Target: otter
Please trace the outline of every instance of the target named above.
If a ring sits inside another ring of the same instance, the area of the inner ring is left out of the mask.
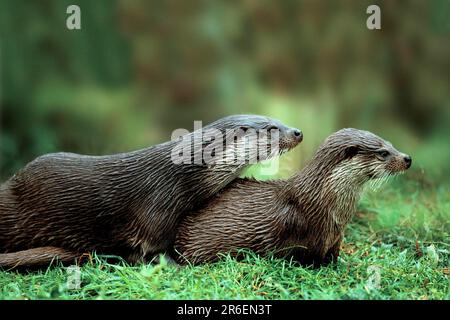
[[[186,213],[195,209],[237,177],[249,165],[250,161],[227,161],[243,153],[247,154],[257,148],[266,149],[253,158],[257,161],[268,159],[289,150],[302,141],[302,134],[300,130],[288,127],[277,120],[257,115],[236,115],[223,118],[178,139],[136,151],[105,156],[92,156],[69,153],[54,153],[38,157],[0,186],[0,253],[0,266],[10,266],[10,257],[17,257],[16,252],[24,250],[32,255],[38,252],[45,258],[60,256],[62,260],[68,260],[83,253],[93,251],[100,253],[120,256],[131,263],[147,260],[173,246],[178,223]],[[212,147],[212,161],[174,163],[174,149],[189,146],[188,161]],[[269,139],[248,139],[250,132],[264,132]],[[211,133],[222,133],[227,139],[231,137],[233,143],[229,144],[219,137],[211,139]],[[29,255],[33,265],[46,259],[34,259]]]
[[[287,180],[259,181],[251,179],[237,179],[209,201],[206,205],[197,212],[187,215],[180,224],[175,243],[175,250],[179,253],[178,262],[195,264],[216,261],[219,253],[229,253],[239,258],[239,249],[248,249],[263,255],[271,253],[276,257],[291,258],[303,265],[321,266],[336,260],[339,255],[340,246],[346,225],[355,213],[357,201],[364,186],[369,180],[386,178],[408,169],[411,164],[411,157],[396,150],[391,144],[371,132],[348,128],[332,133],[318,149],[310,163],[302,170]]]

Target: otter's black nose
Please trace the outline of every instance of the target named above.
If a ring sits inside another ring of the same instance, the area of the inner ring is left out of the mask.
[[[300,140],[302,140],[303,136],[302,132],[301,131],[297,129],[293,129],[293,132],[294,136]]]
[[[404,160],[406,164],[407,169],[408,168],[410,167],[412,162],[412,158],[408,155],[404,157]]]

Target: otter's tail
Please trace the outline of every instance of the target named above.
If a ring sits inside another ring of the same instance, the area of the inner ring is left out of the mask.
[[[61,248],[55,247],[40,247],[11,253],[0,254],[0,267],[6,268],[27,267],[36,267],[49,265],[53,261],[59,261],[63,263],[73,263],[82,256],[78,253],[72,252]]]

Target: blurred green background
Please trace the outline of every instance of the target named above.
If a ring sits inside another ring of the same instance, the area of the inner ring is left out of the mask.
[[[255,113],[274,117],[303,130],[305,139],[301,146],[282,159],[280,176],[290,175],[306,162],[323,139],[337,129],[349,126],[373,131],[413,157],[413,169],[406,176],[428,186],[442,185],[450,180],[450,152],[448,139],[450,132],[450,1],[272,1],[254,0],[232,1],[14,1],[0,0],[1,64],[0,176],[2,181],[37,156],[48,152],[67,151],[88,154],[105,154],[132,150],[169,140],[172,130],[179,128],[193,129],[193,120],[203,120],[205,124],[228,114]],[[371,4],[380,4],[382,31],[366,29],[366,8]],[[81,30],[68,30],[66,9],[72,3],[81,7]]]

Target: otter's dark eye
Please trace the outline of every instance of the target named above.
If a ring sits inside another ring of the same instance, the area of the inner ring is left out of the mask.
[[[382,158],[386,158],[391,154],[386,150],[382,150],[378,152],[378,155],[382,157]]]
[[[249,128],[245,126],[241,126],[240,129],[241,130],[244,132],[246,132],[248,129]]]
[[[268,127],[267,130],[268,131],[274,130],[278,130],[280,129],[276,126],[272,125]]]

